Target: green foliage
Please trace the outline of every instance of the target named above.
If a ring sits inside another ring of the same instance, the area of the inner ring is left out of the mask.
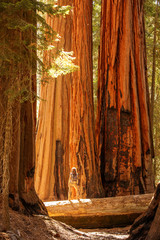
[[[157,9],[157,1],[151,0],[146,0],[144,1],[145,19],[146,40],[147,60],[147,69],[149,86],[150,94],[151,95],[152,76],[153,64],[153,59],[154,37],[154,32],[155,24],[156,10],[158,10],[157,15],[156,31],[157,35],[156,40],[156,58],[155,77],[155,93],[154,106],[153,127],[153,136],[155,151],[155,156],[154,163],[156,163],[156,173],[155,179],[156,177],[156,184],[160,179],[160,123],[160,80],[159,76],[160,72],[160,4],[159,4]]]
[[[96,114],[97,102],[97,94],[98,76],[98,54],[100,42],[100,26],[101,8],[101,1],[97,0],[94,0],[93,3],[92,23],[93,41],[93,88],[94,106],[95,112]]]
[[[153,57],[153,47],[154,41],[153,43],[154,37],[154,26],[155,22],[156,6],[155,1],[151,0],[146,0],[145,3],[144,8],[145,6],[145,23],[146,29],[145,27],[146,41],[147,59],[147,66],[149,81],[151,82],[152,73]]]
[[[7,95],[9,95],[11,100],[18,98],[20,101],[33,100],[33,95],[35,95],[32,90],[32,82],[35,75],[37,71],[37,61],[38,63],[39,71],[42,71],[41,76],[46,71],[48,71],[43,63],[42,58],[44,50],[46,50],[50,47],[55,45],[54,44],[57,39],[57,35],[51,27],[47,23],[45,19],[46,13],[48,16],[59,15],[64,15],[70,12],[71,6],[58,6],[55,1],[51,1],[47,5],[44,1],[30,0],[1,0],[0,9],[0,53],[1,51],[0,60],[0,85],[3,86],[3,91]],[[70,62],[69,68],[73,68],[73,64]],[[61,73],[65,74],[67,72],[66,68],[64,72],[62,69]],[[55,66],[57,66],[56,58],[54,55]],[[59,51],[60,55],[58,54],[58,58],[61,54],[61,51]],[[59,69],[61,67],[59,63]]]
[[[160,79],[159,76],[156,80],[156,90],[155,101],[154,118],[154,137],[155,155],[154,163],[155,165],[155,177],[156,185],[160,180]]]
[[[55,59],[52,64],[51,68],[49,70],[49,75],[53,77],[53,76],[57,78],[60,75],[70,73],[77,69],[79,67],[75,65],[74,66],[73,59],[74,61],[75,57],[73,57],[73,52],[65,52],[62,48],[59,52],[57,57],[55,57]],[[54,59],[54,56],[53,57]]]

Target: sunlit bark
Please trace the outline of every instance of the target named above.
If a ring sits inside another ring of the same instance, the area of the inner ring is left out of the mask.
[[[108,0],[102,0],[101,36],[99,66],[98,99],[97,120],[96,124],[97,138],[99,149],[99,156],[101,164],[101,174],[106,196],[111,196],[131,194],[148,193],[153,191],[152,158],[153,152],[149,110],[148,88],[146,76],[146,65],[143,11],[143,1],[137,0],[132,1],[118,0],[114,1]]]
[[[48,83],[43,83],[41,87],[41,98],[43,99],[40,103],[39,111],[38,124],[38,130],[36,138],[36,171],[35,182],[36,190],[39,196],[44,200],[67,199],[68,197],[69,162],[69,122],[70,100],[70,91],[71,73],[64,76],[62,75],[57,78],[48,77]],[[52,59],[51,56],[58,50],[63,48],[66,52],[71,51],[72,18],[71,13],[70,15],[55,17],[47,17],[47,22],[52,28],[56,32],[61,36],[60,40],[57,44],[53,43],[56,48],[56,50],[46,51],[44,57],[44,63],[48,65],[52,63]],[[57,5],[71,5],[73,1],[69,0],[60,0]]]
[[[95,142],[94,121],[93,96],[92,69],[92,25],[91,21],[92,17],[92,0],[86,0],[82,1],[80,0],[74,0],[73,27],[72,40],[73,38],[73,50],[76,58],[75,62],[79,67],[78,71],[74,71],[71,88],[71,108],[70,131],[70,170],[72,167],[76,167],[79,175],[79,179],[80,197],[84,198],[87,197],[91,197],[102,196],[102,188],[99,167],[97,160],[97,150]]]

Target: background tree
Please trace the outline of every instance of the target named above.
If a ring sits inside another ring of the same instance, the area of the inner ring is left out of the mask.
[[[94,105],[94,109],[95,115],[96,117],[97,101],[97,94],[98,76],[98,58],[99,54],[100,36],[100,26],[101,8],[101,2],[97,0],[95,0],[94,2],[93,0],[93,4],[92,21],[92,29],[93,47],[93,91]]]
[[[151,102],[151,114],[153,133],[154,144],[155,148],[154,167],[155,180],[157,184],[159,180],[159,166],[160,168],[159,159],[159,144],[158,142],[160,129],[159,126],[159,113],[160,115],[159,108],[159,92],[160,88],[159,81],[159,70],[160,72],[159,65],[160,60],[159,57],[159,49],[160,51],[159,44],[160,34],[159,30],[160,22],[160,10],[159,1],[155,2],[156,1],[147,0],[144,2],[146,33],[146,39],[147,61],[147,72],[149,85],[149,89]]]
[[[6,125],[5,134],[4,148],[3,159],[3,174],[2,185],[3,189],[2,202],[2,213],[3,227],[3,231],[7,231],[8,230],[10,226],[9,207],[8,194],[9,196],[9,176],[10,178],[9,171],[9,162],[10,152],[11,138],[12,122],[12,118],[11,103],[9,99],[8,98],[7,107],[6,118],[6,122],[5,127]]]
[[[145,193],[152,192],[154,188],[152,169],[152,161],[153,153],[152,138],[149,111],[149,100],[146,70],[145,40],[144,35],[144,24],[143,1],[136,0],[136,1],[110,1],[102,0],[101,32],[100,55],[99,69],[98,92],[97,127],[97,140],[99,148],[99,156],[101,164],[101,172],[103,185],[105,189],[105,195],[110,196]]]
[[[73,76],[71,88],[71,101],[70,134],[70,170],[72,167],[76,167],[78,171],[80,182],[80,195],[82,198],[91,197],[95,197],[102,196],[102,188],[100,175],[99,168],[99,164],[97,160],[97,150],[95,141],[94,122],[93,94],[92,69],[92,0],[83,0],[85,1],[74,0],[73,5],[74,9],[73,18],[73,31],[72,35],[73,43],[73,49],[76,59],[75,64],[79,66],[79,70],[73,73]]]
[[[156,67],[156,55],[157,39],[157,30],[158,14],[158,9],[159,1],[157,1],[155,13],[154,20],[154,32],[153,49],[153,57],[152,74],[152,79],[151,96],[151,118],[152,132],[153,130],[153,121],[154,111],[154,107],[155,91],[155,83]]]
[[[41,199],[46,200],[67,199],[68,197],[69,162],[69,134],[70,92],[71,74],[56,76],[58,73],[55,68],[55,71],[51,71],[52,76],[48,75],[47,79],[47,82],[42,83],[40,97],[43,99],[40,103],[38,119],[38,129],[36,139],[36,167],[35,184],[36,190]],[[54,41],[54,37],[51,43],[55,48],[44,52],[44,64],[50,66],[52,65],[57,51],[63,49],[67,52],[71,51],[72,22],[71,11],[70,14],[65,16],[53,17],[47,16],[47,22],[51,27],[55,31],[59,34],[60,38],[56,44]],[[61,64],[65,61],[66,66],[61,66],[61,71],[65,67],[69,73],[69,64],[70,60],[64,55],[59,59]],[[71,5],[73,1],[67,0],[62,0],[58,1],[58,6]]]

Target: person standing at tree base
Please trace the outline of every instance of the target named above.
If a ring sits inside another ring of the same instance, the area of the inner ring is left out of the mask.
[[[75,167],[73,167],[70,173],[70,175],[68,185],[68,200],[74,199],[72,198],[74,197],[76,197],[74,198],[79,199],[79,184],[78,175],[77,171]]]

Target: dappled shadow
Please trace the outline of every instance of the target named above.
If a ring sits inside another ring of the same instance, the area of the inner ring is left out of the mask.
[[[98,239],[102,240],[122,239],[120,236],[116,235],[114,236],[113,234],[104,232],[86,232],[77,230],[72,227],[60,222],[54,220],[47,216],[42,215],[38,216],[27,216],[18,212],[11,210],[10,209],[11,230],[6,233],[4,233],[0,232],[0,238],[1,240],[8,239],[13,239],[17,240],[21,239],[38,240],[47,240],[45,239],[59,240],[63,239],[64,240],[98,240]],[[124,239],[126,239],[127,235],[124,235]],[[0,220],[0,225],[2,222],[0,218]],[[1,213],[0,211],[0,215],[1,217]]]

